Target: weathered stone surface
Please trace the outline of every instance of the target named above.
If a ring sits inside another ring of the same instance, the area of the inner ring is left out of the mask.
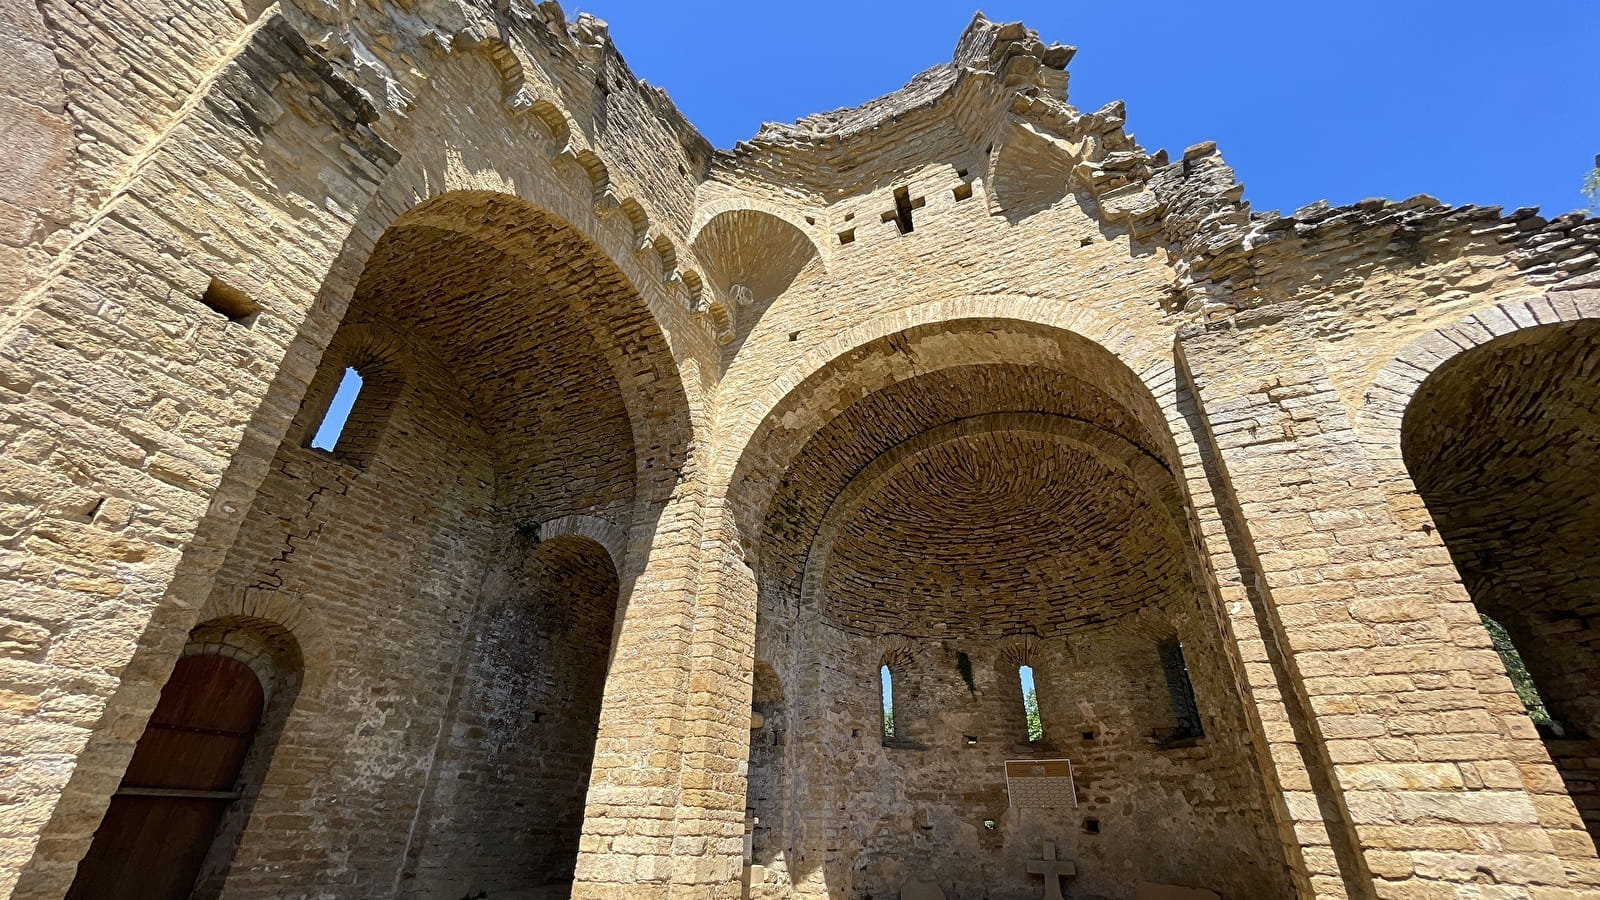
[[[1134,143],[1122,104],[1080,112],[1065,97],[1070,48],[976,17],[948,62],[875,102],[764,129],[732,150],[713,150],[658,89],[637,83],[593,15],[568,22],[555,3],[150,3],[141,7],[45,0],[0,9],[0,291],[0,761],[0,897],[64,896],[179,656],[218,653],[248,664],[268,698],[255,750],[197,878],[203,897],[541,896],[628,900],[909,896],[914,882],[960,896],[1035,897],[1041,841],[1072,862],[1074,894],[1130,900],[1201,884],[1227,897],[1590,898],[1598,892],[1600,560],[1599,222],[1409,199],[1256,214],[1210,141],[1171,159]],[[1070,758],[1076,806],[1010,808],[1005,761]],[[1551,714],[1536,728],[1479,616],[1506,626]],[[310,447],[348,367],[364,380],[337,444]],[[1019,667],[1032,670],[1043,737],[1030,733]],[[885,732],[879,672],[893,677],[893,725]]]

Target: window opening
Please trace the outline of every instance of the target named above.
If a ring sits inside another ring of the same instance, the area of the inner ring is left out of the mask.
[[[881,218],[884,223],[894,222],[900,234],[907,234],[914,230],[912,211],[924,207],[926,202],[924,197],[911,198],[909,194],[909,187],[896,187],[893,192],[895,208],[882,214]]]
[[[896,738],[896,729],[893,693],[893,681],[890,667],[886,664],[880,667],[882,723],[882,736],[886,741]]]
[[[1031,742],[1041,740],[1044,734],[1040,713],[1033,669],[1028,665],[1022,665],[1018,668],[1022,694],[1022,702],[1027,732],[1027,739]]]
[[[1533,722],[1537,725],[1559,731],[1560,727],[1550,714],[1524,661],[1507,631],[1500,623],[1486,615],[1479,615],[1490,636],[1493,647],[1501,659],[1516,692]]]
[[[310,444],[310,447],[333,451],[347,423],[361,389],[363,381],[359,373],[352,367],[346,367],[334,396]]]
[[[1174,638],[1161,643],[1160,654],[1165,674],[1176,725],[1172,738],[1176,740],[1196,738],[1203,736],[1203,731],[1195,697],[1181,642]]]

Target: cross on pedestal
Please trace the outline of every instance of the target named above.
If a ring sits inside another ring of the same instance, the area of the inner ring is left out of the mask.
[[[1044,890],[1043,900],[1064,900],[1060,879],[1065,876],[1076,875],[1075,865],[1070,861],[1058,860],[1056,847],[1053,842],[1045,841],[1043,845],[1042,859],[1027,861],[1027,872],[1044,876]]]

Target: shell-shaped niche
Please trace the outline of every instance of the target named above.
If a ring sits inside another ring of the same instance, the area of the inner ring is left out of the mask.
[[[693,243],[696,256],[704,266],[710,286],[735,319],[742,335],[771,302],[786,291],[810,269],[821,270],[820,254],[813,240],[795,225],[767,212],[749,209],[735,209],[722,212],[710,219],[696,234]]]

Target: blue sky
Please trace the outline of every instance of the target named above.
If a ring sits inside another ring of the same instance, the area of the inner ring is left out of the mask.
[[[1128,126],[1146,148],[1179,152],[1190,144],[1214,139],[1246,185],[1246,196],[1258,210],[1293,209],[1324,197],[1339,205],[1378,195],[1398,199],[1425,192],[1451,203],[1544,207],[1549,216],[1584,205],[1579,189],[1600,147],[1600,1],[1528,0],[1518,3],[1348,0],[1322,3],[1019,2],[983,5],[991,20],[1026,22],[1046,39],[1080,47],[1070,68],[1072,103],[1089,111],[1117,98],[1128,101]],[[603,18],[636,75],[666,88],[691,121],[721,148],[754,134],[762,120],[789,121],[809,113],[853,105],[895,89],[922,68],[946,61],[976,6],[967,2],[686,2],[589,0],[563,4],[570,17],[583,10]]]

